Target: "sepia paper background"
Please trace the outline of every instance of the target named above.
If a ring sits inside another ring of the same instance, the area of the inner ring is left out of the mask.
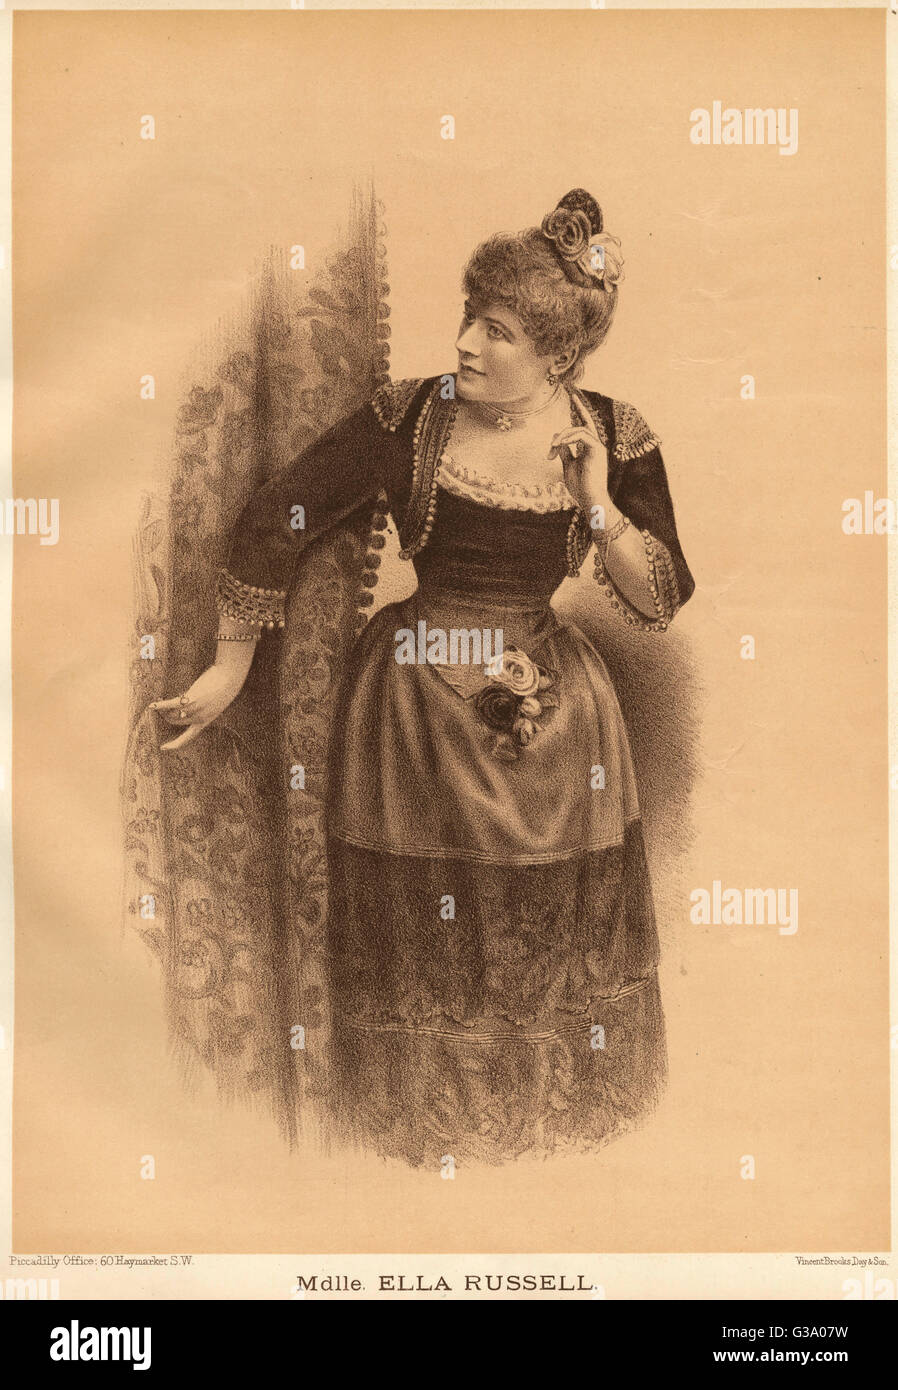
[[[13,613],[16,992],[13,1250],[305,1253],[804,1252],[889,1249],[886,538],[842,534],[842,501],[886,492],[884,13],[879,12],[519,13],[19,13],[14,25],[14,495],[61,499],[61,543],[16,540]],[[461,264],[484,235],[537,223],[567,188],[584,185],[598,198],[627,259],[618,317],[583,384],[634,403],[661,437],[684,549],[699,589],[675,625],[691,646],[702,687],[702,775],[694,791],[694,843],[677,871],[682,906],[659,921],[672,1080],[661,1112],[646,1126],[591,1157],[461,1172],[452,1183],[396,1165],[286,1152],[268,1118],[222,1107],[209,1084],[188,1093],[166,1056],[161,994],[152,964],[121,924],[118,777],[125,730],[132,536],[142,493],[164,488],[174,416],[197,342],[244,294],[255,260],[271,245],[302,243],[313,261],[346,218],[352,182],[371,175],[386,209],[395,379],[454,369]],[[799,149],[695,147],[689,141],[689,112],[723,104],[799,108]],[[798,889],[800,930],[692,925],[688,892],[723,885]],[[139,399],[139,377],[156,376],[157,400]],[[155,115],[156,141],[138,139],[142,114]],[[155,1155],[157,1179],[140,1181],[140,1157]],[[456,140],[440,140],[440,116],[455,115]],[[739,399],[744,374],[756,377],[757,399]],[[756,638],[756,660],[740,659],[745,634]],[[740,1177],[743,1155],[755,1157],[756,1178]]]

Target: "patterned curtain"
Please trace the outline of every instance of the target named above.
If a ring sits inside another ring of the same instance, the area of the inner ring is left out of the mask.
[[[126,906],[130,921],[161,964],[172,1047],[186,1069],[210,1068],[224,1093],[266,1103],[292,1143],[301,1125],[308,1128],[327,1082],[323,1071],[329,1040],[323,949],[327,886],[323,818],[329,724],[339,672],[366,613],[358,601],[373,507],[311,544],[300,560],[281,637],[263,637],[244,690],[223,716],[190,745],[170,753],[158,749],[175,731],[146,708],[152,700],[181,694],[215,657],[215,579],[237,517],[254,490],[335,422],[370,398],[387,375],[389,334],[381,206],[370,189],[354,191],[347,235],[318,275],[291,269],[285,252],[273,250],[255,278],[244,312],[219,330],[205,351],[203,371],[185,394],[177,423],[169,498],[163,514],[146,498],[135,541],[136,614],[131,681],[131,714],[122,785],[127,863]]]

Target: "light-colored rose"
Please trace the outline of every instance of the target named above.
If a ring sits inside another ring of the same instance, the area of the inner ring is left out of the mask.
[[[607,234],[592,235],[585,252],[577,257],[577,264],[586,276],[610,289],[623,278],[623,259],[620,253],[620,239]]]
[[[500,657],[495,659],[490,668],[490,679],[505,687],[518,697],[532,696],[539,687],[540,677],[538,668],[526,654],[513,648],[506,648]]]
[[[520,714],[529,718],[538,718],[542,711],[542,707],[537,699],[530,696],[521,699],[519,707]]]

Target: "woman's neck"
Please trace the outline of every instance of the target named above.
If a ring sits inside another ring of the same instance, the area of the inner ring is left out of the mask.
[[[563,388],[551,403],[550,408],[524,418],[509,429],[503,429],[495,417],[491,418],[474,403],[459,400],[460,407],[447,453],[473,472],[503,476],[510,480],[524,479],[545,481],[549,478],[563,475],[558,459],[549,459],[548,454],[553,435],[571,426],[570,396]]]
[[[479,420],[491,428],[498,428],[504,431],[526,428],[533,419],[551,411],[552,406],[565,399],[566,392],[560,383],[539,391],[533,395],[505,401],[482,401],[474,399],[460,398],[465,412],[475,420]]]

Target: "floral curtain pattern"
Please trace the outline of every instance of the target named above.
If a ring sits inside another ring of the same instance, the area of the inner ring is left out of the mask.
[[[346,654],[366,616],[358,604],[373,508],[366,508],[304,550],[288,601],[286,628],[280,637],[263,638],[246,685],[234,704],[192,744],[170,753],[158,749],[172,731],[147,709],[151,701],[183,692],[215,656],[215,575],[225,561],[230,532],[251,493],[334,423],[371,397],[387,375],[389,329],[380,207],[370,189],[355,192],[345,240],[318,274],[295,271],[284,252],[273,251],[255,279],[243,317],[220,331],[206,349],[206,368],[186,393],[178,418],[169,499],[164,512],[146,498],[134,543],[136,591],[132,652],[150,635],[156,644],[153,660],[135,654],[131,664],[131,718],[122,781],[127,873],[125,904],[128,919],[161,963],[172,1047],[186,1069],[210,1068],[223,1092],[265,1102],[291,1140],[325,1086],[328,1024],[322,938],[328,895],[323,818],[330,708]]]

